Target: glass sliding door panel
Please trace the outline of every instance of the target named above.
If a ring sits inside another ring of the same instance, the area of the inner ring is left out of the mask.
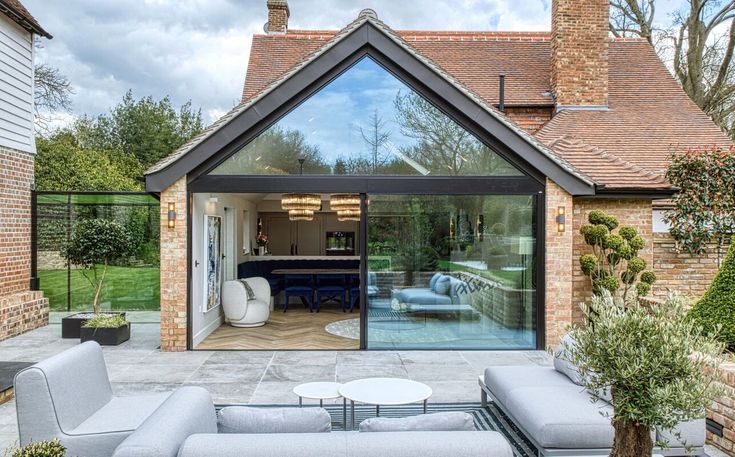
[[[368,280],[367,341],[368,349],[536,349],[536,272],[536,196],[479,195],[470,196],[406,195],[370,195],[369,199],[367,252]]]

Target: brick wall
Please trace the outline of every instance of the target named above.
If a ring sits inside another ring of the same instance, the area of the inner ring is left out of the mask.
[[[161,219],[160,238],[160,267],[161,351],[168,352],[186,351],[187,347],[187,281],[188,273],[187,217],[188,213],[186,175],[163,192],[160,196]],[[168,205],[175,202],[176,222],[174,229],[168,227]]]
[[[709,247],[707,254],[696,256],[683,252],[677,252],[674,241],[668,233],[655,233],[653,237],[653,247],[654,271],[657,276],[657,281],[653,287],[653,296],[665,298],[668,290],[676,291],[688,297],[699,298],[705,293],[719,269],[717,247],[713,245]],[[727,251],[727,245],[720,250],[719,261],[723,261]]]
[[[552,118],[554,107],[505,107],[505,114],[518,125],[529,133],[534,134]]]
[[[583,319],[582,311],[578,305],[589,300],[591,293],[591,286],[589,278],[582,273],[579,267],[578,259],[581,255],[592,252],[579,232],[582,225],[587,224],[587,217],[590,211],[596,209],[604,211],[618,218],[620,225],[632,225],[646,241],[646,248],[638,254],[647,261],[647,269],[652,268],[653,264],[652,204],[651,200],[624,200],[577,198],[574,202],[574,208],[571,228],[574,236],[573,249],[573,301],[575,305],[573,309],[573,320],[580,323]]]
[[[725,391],[725,395],[714,402],[712,406],[707,411],[707,417],[724,426],[723,432],[723,436],[717,436],[707,430],[707,443],[716,447],[723,451],[729,455],[735,455],[735,363],[723,363],[720,367],[722,374]]]
[[[607,105],[608,96],[609,8],[609,0],[554,0],[552,4],[551,78],[552,88],[557,105],[566,106],[594,105],[601,106]]]
[[[290,13],[287,0],[267,0],[268,15],[267,28],[267,33],[286,33],[288,29],[288,20]]]
[[[566,332],[566,327],[572,322],[573,310],[576,306],[572,293],[572,270],[574,266],[572,255],[572,248],[573,238],[572,227],[568,224],[562,233],[558,232],[556,221],[557,211],[560,206],[564,206],[568,223],[573,210],[573,197],[553,182],[547,179],[546,192],[546,245],[545,282],[546,346],[555,346]]]
[[[0,147],[0,279],[0,341],[48,324],[48,302],[41,293],[29,290],[31,256],[31,191],[34,180],[34,157],[27,153]]]

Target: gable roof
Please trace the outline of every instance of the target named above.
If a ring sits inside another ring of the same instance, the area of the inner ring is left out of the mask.
[[[610,41],[609,62],[609,110],[561,110],[534,136],[555,150],[558,157],[602,187],[634,190],[642,187],[638,177],[626,174],[629,180],[616,176],[617,163],[603,160],[596,167],[605,167],[605,173],[586,174],[589,157],[576,154],[573,149],[561,147],[570,139],[618,158],[631,165],[651,172],[657,176],[663,175],[671,153],[677,150],[714,145],[731,145],[730,140],[711,119],[694,104],[671,75],[646,40],[635,38],[615,38]],[[551,35],[547,32],[450,32],[399,31],[395,33],[488,104],[496,105],[498,101],[498,73],[506,73],[505,106],[543,107],[550,109],[554,106],[551,90],[550,76]],[[254,35],[243,99],[248,99],[306,55],[334,36],[334,31],[293,30],[284,35]],[[644,188],[671,188],[655,179]]]
[[[244,133],[234,122],[249,113],[254,118],[263,119],[264,115],[252,107],[264,101],[278,89],[293,82],[296,76],[331,51],[347,41],[347,37],[356,37],[356,43],[344,45],[354,47],[351,53],[342,52],[336,54],[343,55],[342,60],[369,45],[376,48],[386,55],[404,52],[421,65],[412,67],[412,72],[421,71],[422,83],[429,85],[427,78],[438,77],[438,84],[442,84],[445,97],[453,97],[456,102],[473,104],[473,120],[479,123],[513,151],[571,193],[578,195],[594,195],[594,183],[542,143],[512,122],[505,116],[439,66],[416,50],[377,18],[371,10],[364,10],[356,20],[324,42],[309,55],[304,56],[284,73],[273,79],[257,93],[242,103],[173,153],[156,164],[146,171],[146,186],[149,191],[160,191],[205,161],[217,152],[203,147],[207,142],[218,147],[232,141],[235,135]],[[314,81],[320,76],[311,71],[305,75]],[[356,34],[364,28],[365,34]],[[285,101],[280,95],[274,98]],[[183,157],[190,159],[184,164]]]
[[[52,36],[48,32],[44,30],[38,22],[19,0],[0,0],[0,11],[31,33],[35,33],[51,40]]]

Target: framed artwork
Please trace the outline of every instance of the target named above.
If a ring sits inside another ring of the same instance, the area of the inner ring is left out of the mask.
[[[204,245],[206,250],[205,255],[206,266],[205,273],[206,282],[204,290],[204,312],[208,311],[221,305],[222,266],[222,218],[219,216],[205,215],[205,241]]]

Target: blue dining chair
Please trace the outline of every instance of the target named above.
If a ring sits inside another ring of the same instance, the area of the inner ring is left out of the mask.
[[[346,291],[345,275],[339,274],[318,274],[316,279],[317,283],[316,288],[316,301],[315,306],[316,312],[319,312],[322,301],[331,299],[340,301],[344,312],[347,306],[346,297],[347,289]]]
[[[290,297],[298,297],[304,299],[308,304],[310,312],[313,312],[314,308],[313,301],[314,289],[313,276],[308,274],[286,274],[284,280],[284,295],[283,312],[288,311],[289,301]]]
[[[349,310],[351,314],[359,301],[360,293],[360,279],[359,275],[349,275]]]

